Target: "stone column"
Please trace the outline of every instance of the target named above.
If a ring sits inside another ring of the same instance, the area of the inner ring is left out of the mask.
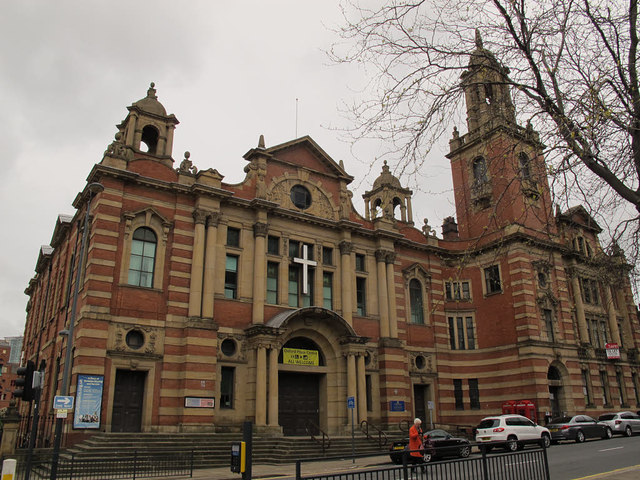
[[[380,317],[380,337],[382,338],[389,337],[389,310],[387,284],[386,265],[385,266],[387,252],[383,250],[378,250],[375,252],[377,271],[377,282]]]
[[[341,256],[341,283],[342,305],[342,316],[349,325],[352,325],[352,319],[353,305],[352,301],[353,279],[353,274],[351,266],[351,261],[352,243],[348,241],[342,241],[339,245]]]
[[[255,398],[256,398],[255,421],[256,426],[266,426],[266,409],[267,379],[266,348],[263,346],[258,346],[256,353],[256,393]]]
[[[253,290],[253,299],[252,320],[254,324],[263,323],[264,317],[264,310],[266,291],[266,238],[268,230],[267,224],[262,222],[258,222],[254,224],[254,267]]]
[[[269,384],[268,407],[268,422],[269,426],[278,427],[279,423],[278,414],[279,407],[278,384],[278,359],[279,349],[272,345],[269,352]]]
[[[0,455],[5,456],[15,454],[15,447],[17,440],[18,429],[20,424],[20,415],[16,408],[16,400],[11,398],[7,412],[3,420],[3,429],[2,440],[0,444]]]
[[[189,317],[201,317],[203,273],[203,266],[205,231],[204,226],[206,219],[206,213],[200,209],[193,212],[193,217],[195,221],[195,229],[192,256],[189,296],[189,308],[188,313]]]
[[[407,206],[407,222],[409,223],[413,223],[412,212],[412,207],[411,198],[409,195],[407,198],[406,196]]]
[[[611,340],[616,343],[620,346],[621,342],[620,332],[618,326],[616,312],[612,297],[611,290],[609,285],[604,285],[604,293],[608,316],[609,327],[611,334],[612,338]]]
[[[351,352],[347,354],[347,396],[357,399],[357,390],[356,367],[356,363],[355,354]],[[350,427],[352,423],[352,417],[351,412],[347,408],[347,423]]]
[[[364,353],[360,353],[357,358],[356,368],[357,372],[357,397],[358,415],[357,414],[358,424],[367,419],[366,385],[365,370],[365,360]]]
[[[387,254],[386,261],[387,273],[386,277],[387,281],[388,301],[389,307],[389,336],[392,338],[398,338],[397,325],[396,298],[395,287],[395,274],[394,265],[396,254],[392,252]]]
[[[590,343],[587,324],[584,309],[580,284],[578,276],[576,272],[571,272],[571,279],[574,299],[576,310],[576,315],[578,324],[580,341],[583,343]]]
[[[215,282],[214,283],[215,273],[216,249],[217,237],[217,233],[220,214],[217,212],[209,214],[207,225],[206,247],[205,256],[203,294],[202,307],[202,316],[205,318],[213,318],[214,306]]]

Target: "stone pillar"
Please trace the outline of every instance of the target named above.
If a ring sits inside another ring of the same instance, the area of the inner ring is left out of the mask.
[[[3,420],[3,428],[2,439],[0,445],[0,456],[6,456],[15,454],[15,447],[17,440],[17,435],[20,422],[20,416],[16,408],[16,400],[11,398],[7,412]]]
[[[268,230],[267,224],[262,222],[258,222],[254,224],[254,267],[253,290],[253,299],[252,320],[254,324],[263,323],[264,317],[264,310],[266,291],[266,238]]]
[[[206,219],[206,213],[200,209],[193,212],[193,217],[195,221],[195,229],[191,269],[189,296],[189,304],[188,317],[201,317],[203,273],[203,266],[205,231],[204,226]]]
[[[268,422],[269,426],[278,427],[279,418],[278,417],[279,404],[278,387],[278,358],[279,350],[274,346],[272,346],[269,352],[269,384],[268,407]]]
[[[407,198],[406,196],[407,208],[407,222],[409,223],[413,223],[412,212],[412,207],[411,198],[409,195]]]
[[[357,399],[357,389],[356,366],[356,361],[355,354],[351,352],[347,354],[347,396]],[[347,408],[347,423],[350,427],[352,423],[352,417],[351,412]]]
[[[621,346],[621,336],[618,326],[616,312],[612,297],[611,290],[609,285],[604,285],[604,293],[608,316],[609,327],[611,334],[612,338],[611,340]]]
[[[266,348],[263,346],[258,346],[256,353],[256,393],[255,398],[256,398],[255,421],[256,426],[266,426],[266,413],[267,375],[266,352]]]
[[[576,311],[576,315],[578,324],[580,341],[583,343],[590,343],[587,324],[584,309],[581,290],[578,275],[573,271],[571,280]]]
[[[352,243],[348,241],[342,241],[339,245],[341,256],[341,283],[342,305],[342,316],[349,325],[352,325],[353,299],[352,293],[353,289],[353,275],[351,265],[351,261]]]
[[[357,397],[358,415],[357,414],[358,424],[367,419],[366,385],[365,370],[365,360],[364,353],[360,353],[357,358],[356,368],[357,372]]]
[[[208,219],[205,256],[203,293],[202,308],[202,316],[205,318],[213,318],[214,306],[215,282],[215,269],[216,253],[217,233],[220,214],[216,212],[209,215]]]
[[[385,263],[387,252],[383,250],[378,250],[375,252],[377,271],[377,279],[378,295],[380,318],[380,337],[382,338],[389,337],[389,310],[387,284],[386,267]]]
[[[394,265],[396,254],[391,252],[387,254],[386,261],[387,273],[386,277],[387,281],[388,301],[389,307],[389,336],[392,338],[398,338],[396,303],[395,282],[395,274]]]

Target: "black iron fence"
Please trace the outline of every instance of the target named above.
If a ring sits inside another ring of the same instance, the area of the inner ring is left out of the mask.
[[[361,468],[356,470],[350,469],[332,473],[308,475],[302,475],[302,462],[323,461],[332,460],[327,458],[296,461],[296,480],[475,480],[550,480],[546,448],[535,448],[511,453],[503,453],[488,455],[484,451],[479,455],[474,455],[468,458],[417,464],[407,463],[412,459],[405,453],[403,460],[403,465],[391,466],[383,464]],[[343,460],[348,457],[341,457],[333,460]],[[356,458],[364,458],[367,456],[359,456]]]
[[[193,477],[194,450],[175,451],[159,451],[147,451],[143,453],[135,451],[123,454],[113,453],[89,457],[85,455],[61,454],[59,458],[56,478],[67,480],[79,479],[88,480],[115,479],[131,479],[161,477]],[[30,461],[30,472],[28,476],[30,480],[50,478],[53,454],[49,452],[45,453],[38,452],[33,454]],[[21,453],[3,458],[15,458],[17,462],[15,480],[25,480],[27,476],[27,453]]]
[[[37,433],[34,448],[50,448],[53,444],[53,438],[55,422],[55,414],[40,415],[36,431]],[[29,445],[30,436],[33,434],[32,429],[33,415],[25,415],[21,418],[18,430],[16,446],[18,448],[25,448]],[[64,445],[66,434],[63,432],[62,444]]]

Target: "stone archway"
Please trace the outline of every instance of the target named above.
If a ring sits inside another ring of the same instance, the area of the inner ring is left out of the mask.
[[[547,373],[547,379],[549,391],[549,398],[550,402],[551,416],[555,417],[563,415],[567,410],[567,401],[566,394],[564,390],[564,383],[563,379],[566,375],[566,369],[561,363],[555,362],[549,366]]]

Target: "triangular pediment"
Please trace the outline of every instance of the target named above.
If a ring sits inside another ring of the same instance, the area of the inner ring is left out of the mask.
[[[348,185],[354,178],[347,174],[343,167],[331,157],[309,136],[305,136],[300,138],[267,148],[260,147],[252,149],[244,155],[245,159],[250,161],[256,156],[262,155],[267,157],[271,161],[282,162],[297,167],[301,167],[327,175],[336,177],[345,180]]]
[[[559,220],[573,225],[581,227],[584,229],[593,231],[597,233],[602,232],[602,229],[591,215],[587,211],[583,206],[579,205],[579,206],[569,208],[569,209],[559,215]]]

